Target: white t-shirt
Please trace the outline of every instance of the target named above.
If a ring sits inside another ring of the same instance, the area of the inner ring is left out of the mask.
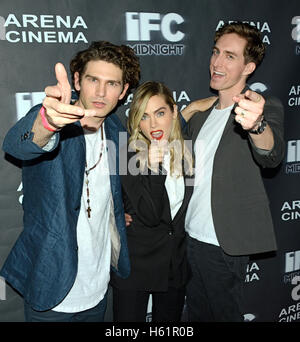
[[[187,210],[185,226],[188,233],[191,237],[200,241],[220,246],[216,234],[212,215],[211,202],[211,187],[214,157],[226,124],[230,115],[233,105],[221,110],[214,108],[205,122],[198,135],[194,146],[195,160],[195,177],[194,190]]]
[[[170,176],[170,155],[168,154],[164,156],[163,166],[166,171],[167,171],[167,175],[165,183],[165,188],[166,188],[170,204],[171,213],[172,221],[176,215],[177,212],[181,206],[183,201],[185,188],[184,184],[184,180],[183,176],[176,177],[175,175]]]
[[[65,312],[80,312],[91,308],[97,305],[103,298],[107,290],[110,277],[111,246],[109,224],[111,190],[105,136],[104,132],[104,146],[101,160],[95,169],[91,170],[88,176],[89,184],[89,194],[91,213],[91,217],[88,219],[87,210],[87,195],[86,174],[84,177],[81,205],[77,226],[78,256],[78,272],[74,283],[70,291],[61,303],[53,309],[54,311]],[[102,141],[101,140],[101,130],[99,129],[95,134],[84,129],[84,134],[86,142],[86,151],[87,169],[96,164],[99,158]]]

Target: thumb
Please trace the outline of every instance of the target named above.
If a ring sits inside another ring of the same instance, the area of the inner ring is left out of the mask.
[[[65,68],[63,64],[61,63],[57,63],[55,66],[55,73],[58,84],[57,84],[59,88],[61,91],[61,100],[59,100],[63,103],[69,104],[71,99],[71,87],[69,82],[67,73]]]
[[[239,94],[234,96],[233,96],[232,100],[237,103],[241,102],[239,101],[245,98],[245,94]]]

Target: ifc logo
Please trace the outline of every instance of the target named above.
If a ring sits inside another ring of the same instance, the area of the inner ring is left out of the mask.
[[[300,162],[300,140],[291,140],[287,142],[287,163],[296,162]]]
[[[127,41],[151,41],[151,31],[160,31],[165,39],[170,42],[178,42],[184,38],[185,34],[179,30],[174,27],[177,25],[181,24],[185,21],[182,16],[176,13],[169,13],[165,15],[161,15],[160,13],[132,12],[126,12],[126,25]]]
[[[291,34],[293,39],[294,40],[299,43],[300,43],[300,16],[296,16],[292,18],[292,24],[297,26],[294,28],[293,29]]]

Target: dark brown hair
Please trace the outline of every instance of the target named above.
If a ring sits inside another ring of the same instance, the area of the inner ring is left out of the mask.
[[[125,45],[118,46],[106,41],[97,41],[99,42],[94,42],[85,50],[78,52],[75,56],[70,63],[70,68],[73,86],[74,86],[74,76],[75,72],[79,72],[79,81],[81,81],[81,78],[85,70],[86,66],[89,61],[95,61],[100,60],[115,64],[117,66],[122,70],[123,74],[123,84],[129,83],[129,89],[137,87],[140,77],[140,66],[138,57],[134,53],[133,49]]]
[[[229,23],[224,25],[216,32],[215,37],[215,44],[219,38],[226,34],[234,33],[241,37],[245,39],[247,43],[245,47],[244,52],[245,64],[253,62],[258,66],[262,61],[264,57],[265,53],[265,47],[262,41],[261,35],[257,28],[247,23],[237,22]]]

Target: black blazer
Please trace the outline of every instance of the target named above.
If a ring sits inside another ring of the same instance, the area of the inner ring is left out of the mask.
[[[276,244],[269,204],[259,168],[275,167],[280,163],[284,155],[283,124],[283,105],[275,98],[267,98],[264,110],[264,116],[273,131],[275,144],[271,154],[267,156],[260,155],[252,144],[248,134],[234,119],[236,114],[232,111],[225,128],[215,155],[213,168],[211,201],[213,220],[219,244],[226,253],[232,255],[247,255],[275,250]],[[187,127],[187,138],[191,139],[194,145],[199,132],[210,113],[211,109],[203,113],[196,113],[189,121]]]
[[[125,212],[130,213],[133,219],[133,221],[127,229],[128,246],[131,265],[131,271],[130,275],[127,279],[123,279],[112,273],[111,284],[116,287],[122,289],[154,291],[166,291],[169,285],[178,288],[186,284],[188,277],[188,269],[186,255],[186,234],[184,228],[184,223],[187,205],[192,193],[192,187],[185,187],[185,193],[182,205],[173,220],[171,217],[170,205],[167,192],[164,184],[166,179],[166,175],[160,174],[153,175],[147,168],[148,175],[143,174],[131,175],[129,172],[121,177],[124,200]],[[129,153],[129,160],[136,160],[136,155],[133,153]]]

